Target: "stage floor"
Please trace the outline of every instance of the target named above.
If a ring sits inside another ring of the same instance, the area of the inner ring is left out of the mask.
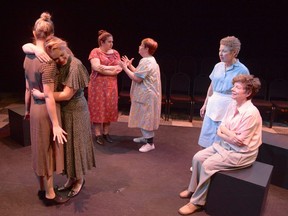
[[[0,216],[7,216],[56,215],[67,216],[75,215],[118,216],[142,216],[146,215],[161,216],[176,216],[179,208],[189,201],[179,198],[178,194],[187,187],[191,174],[189,170],[192,157],[200,148],[197,143],[201,125],[201,120],[196,120],[191,123],[183,120],[174,120],[162,124],[156,133],[155,142],[156,150],[146,153],[140,153],[138,150],[141,145],[133,143],[132,138],[140,136],[139,130],[127,128],[127,115],[119,115],[119,122],[111,124],[111,134],[115,142],[104,146],[95,145],[97,167],[86,174],[86,183],[80,194],[65,204],[60,206],[45,207],[38,199],[37,194],[38,189],[37,182],[31,167],[31,151],[30,146],[23,147],[9,136],[9,122],[6,109],[12,106],[19,106],[19,101],[8,103],[1,107],[0,150],[1,154],[0,161],[0,203]],[[287,203],[288,199],[288,190],[276,186],[270,185],[264,216],[276,215],[281,216],[286,216],[288,209]],[[54,183],[59,185],[65,183],[65,176],[56,175]],[[272,135],[278,132],[273,129],[262,127],[266,132]],[[200,216],[208,215],[203,210],[194,214]],[[281,126],[285,132],[286,127]]]

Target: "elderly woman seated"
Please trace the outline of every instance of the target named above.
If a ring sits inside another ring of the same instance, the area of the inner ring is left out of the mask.
[[[190,182],[188,188],[179,194],[181,198],[190,198],[190,202],[179,209],[179,213],[183,215],[189,215],[201,209],[205,204],[211,177],[214,173],[220,171],[238,169],[244,168],[251,165],[256,159],[259,147],[262,143],[262,121],[261,116],[258,110],[251,101],[252,97],[259,91],[261,84],[258,78],[256,78],[252,75],[238,75],[233,80],[232,97],[233,101],[231,102],[223,119],[218,129],[217,134],[221,139],[221,141],[212,143],[213,145],[196,153],[193,158],[192,163],[193,170]]]

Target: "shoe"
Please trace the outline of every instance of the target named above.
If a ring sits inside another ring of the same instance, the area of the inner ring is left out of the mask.
[[[133,142],[138,143],[147,143],[147,140],[143,137],[137,137],[139,138],[135,138],[134,137]]]
[[[147,152],[148,152],[155,149],[155,148],[154,144],[148,144],[148,143],[144,145],[139,149],[139,151],[144,153]]]
[[[101,135],[97,136],[96,137],[96,143],[100,145],[104,145],[104,141]]]
[[[71,177],[65,184],[59,187],[60,186],[56,186],[56,188],[55,189],[60,192],[62,191],[71,190],[73,186],[76,181],[75,179],[71,180]],[[67,185],[67,183],[69,180],[69,185]]]
[[[107,142],[112,143],[113,143],[113,141],[110,135],[108,134],[103,134],[103,137]]]
[[[196,212],[197,211],[202,207],[195,205],[194,204],[189,202],[189,203],[182,207],[178,210],[179,214],[184,215],[189,215]]]
[[[46,191],[44,190],[39,190],[37,194],[39,199],[40,200],[41,200],[45,199]]]
[[[85,182],[85,179],[84,179],[82,184],[79,190],[77,191],[73,190],[73,187],[68,194],[68,197],[71,198],[77,196],[80,192],[84,186]]]
[[[62,204],[67,202],[70,198],[68,197],[63,197],[56,194],[56,195],[53,199],[49,199],[45,197],[43,200],[42,200],[45,206],[49,206]]]
[[[191,198],[191,197],[193,193],[187,190],[185,190],[183,191],[178,195],[182,198]]]

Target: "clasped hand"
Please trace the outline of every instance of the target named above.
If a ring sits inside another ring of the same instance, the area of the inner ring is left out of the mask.
[[[32,96],[36,99],[44,99],[44,93],[43,93],[37,89],[33,88],[31,91]]]
[[[121,57],[121,61],[119,61],[119,64],[122,69],[123,69],[130,66],[131,64],[132,66],[132,61],[135,59],[133,58],[130,59],[125,55]]]

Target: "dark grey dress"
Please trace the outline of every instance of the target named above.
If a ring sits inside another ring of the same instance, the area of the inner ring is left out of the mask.
[[[76,90],[78,90],[70,100],[61,102],[61,111],[62,123],[64,130],[68,133],[67,138],[67,142],[64,146],[65,152],[65,172],[68,178],[75,177],[78,179],[84,177],[87,171],[96,166],[93,142],[91,129],[90,116],[86,99],[84,96],[84,88],[88,86],[89,79],[89,75],[87,70],[80,60],[74,57],[69,57],[67,64],[59,68],[60,72],[59,79],[59,83],[57,91],[62,91],[65,85]]]

